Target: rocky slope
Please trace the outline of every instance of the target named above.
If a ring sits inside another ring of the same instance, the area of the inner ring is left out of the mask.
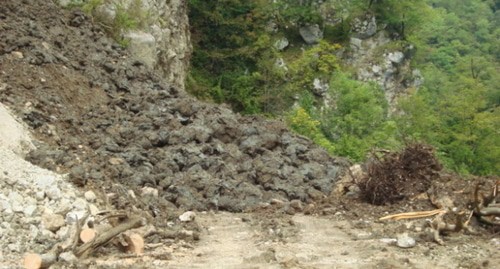
[[[94,189],[98,197],[104,198],[111,193],[119,194],[107,200],[118,209],[136,207],[149,212],[156,222],[166,222],[170,213],[178,209],[243,211],[262,206],[274,199],[311,202],[329,194],[345,166],[342,160],[335,159],[309,141],[288,131],[281,122],[237,115],[225,107],[200,102],[188,96],[180,89],[169,84],[149,67],[131,57],[111,39],[82,12],[63,10],[51,2],[39,0],[27,0],[19,2],[5,1],[0,4],[0,102],[10,107],[31,127],[37,138],[44,142],[27,157],[33,163],[60,173],[69,173],[68,180],[85,189]],[[7,188],[2,191],[7,198],[13,189]],[[41,225],[39,217],[31,225]]]

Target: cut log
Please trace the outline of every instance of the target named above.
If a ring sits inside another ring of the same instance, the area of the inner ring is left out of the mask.
[[[56,262],[59,248],[60,247],[56,247],[49,252],[45,254],[41,255],[33,253],[30,253],[25,256],[23,264],[25,269],[34,269],[47,268],[51,266],[52,264]]]
[[[30,253],[26,255],[24,259],[24,268],[27,269],[40,269],[42,265],[42,259],[40,255],[34,253]]]
[[[80,233],[80,240],[84,243],[86,243],[92,241],[96,236],[96,232],[94,229],[86,228],[87,229],[82,229],[82,231]]]
[[[144,252],[144,239],[139,234],[133,233],[129,235],[125,235],[125,239],[126,239],[128,246],[128,251],[135,254],[143,254]]]
[[[125,231],[131,229],[140,227],[144,225],[142,218],[136,217],[127,220],[127,221],[103,233],[98,236],[93,240],[83,244],[74,251],[75,256],[80,257],[86,257],[96,249],[103,245],[107,243],[116,236]]]

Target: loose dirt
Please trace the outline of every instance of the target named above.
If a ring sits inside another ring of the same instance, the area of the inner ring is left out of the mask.
[[[333,158],[306,139],[289,132],[282,122],[237,115],[224,106],[198,102],[181,90],[171,86],[140,62],[129,60],[126,50],[105,36],[104,31],[82,12],[75,10],[62,10],[51,1],[24,0],[0,2],[0,101],[11,109],[30,127],[30,131],[39,141],[27,159],[34,164],[68,175],[68,179],[82,191],[93,190],[97,195],[97,205],[102,208],[130,210],[145,217],[160,233],[147,237],[145,255],[138,257],[121,253],[114,242],[105,246],[88,259],[56,264],[53,268],[467,268],[495,267],[499,262],[500,239],[494,231],[477,223],[471,224],[478,234],[453,233],[444,237],[445,246],[437,245],[429,235],[424,220],[379,222],[378,218],[387,214],[435,209],[427,194],[417,194],[390,205],[374,206],[362,201],[348,170],[350,163],[340,158]],[[477,180],[465,181],[455,176],[443,175],[431,185],[430,193],[449,198],[458,210],[466,210]],[[392,242],[404,233],[416,240],[413,248],[399,248]],[[177,217],[186,210],[198,212],[194,221],[183,223]],[[481,179],[489,189],[496,179]],[[0,265],[18,263],[0,258]],[[13,250],[8,257],[19,256],[24,255]],[[15,241],[15,235],[9,235],[9,240]]]

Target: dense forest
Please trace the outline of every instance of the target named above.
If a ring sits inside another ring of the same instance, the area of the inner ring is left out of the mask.
[[[354,161],[364,161],[373,149],[396,149],[412,141],[424,142],[434,146],[440,159],[448,169],[464,174],[487,175],[498,174],[500,170],[500,79],[498,75],[500,51],[499,2],[495,0],[332,0],[328,1],[296,0],[269,1],[219,0],[215,1],[189,0],[189,12],[194,50],[187,85],[188,91],[202,99],[230,104],[235,110],[245,114],[259,114],[286,119],[290,127],[300,134],[307,136],[333,154],[347,157]],[[424,81],[417,87],[408,87],[408,92],[400,96],[395,104],[389,104],[383,89],[376,83],[356,79],[356,68],[349,64],[348,54],[355,21],[368,15],[376,17],[378,29],[389,33],[391,41],[379,49],[383,51],[403,51],[411,56],[411,68],[421,73]],[[322,32],[322,39],[314,44],[306,44],[299,33],[300,27],[316,24]],[[314,93],[314,85],[321,81],[326,81],[329,100]],[[290,45],[280,47],[279,43],[284,37]]]

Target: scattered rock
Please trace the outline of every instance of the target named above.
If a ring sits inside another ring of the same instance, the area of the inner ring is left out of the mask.
[[[90,202],[94,202],[96,200],[96,196],[94,192],[92,191],[88,191],[84,193],[84,198],[85,196],[86,201]]]
[[[311,25],[303,26],[299,28],[299,32],[301,36],[306,43],[310,45],[318,43],[323,37],[323,33],[318,24],[313,24],[315,25]]]
[[[321,97],[325,95],[329,89],[329,83],[318,78],[315,78],[313,81],[313,86],[312,90],[314,94]]]
[[[64,217],[58,214],[44,214],[42,217],[42,223],[45,229],[46,229],[52,232],[56,232],[59,229],[66,224]]]
[[[283,38],[279,38],[274,44],[274,46],[277,50],[281,51],[285,49],[285,48],[289,46],[289,42],[287,38],[285,37],[281,37]]]
[[[386,55],[388,56],[386,56],[389,61],[395,64],[401,64],[405,58],[404,54],[403,53],[399,51],[394,51],[396,52],[391,52]]]
[[[131,31],[124,35],[125,39],[129,40],[129,44],[128,48],[134,58],[134,59],[138,60],[142,62],[147,66],[151,68],[154,68],[157,60],[156,41],[155,37],[152,34],[140,31]]]
[[[410,237],[407,233],[404,233],[397,236],[397,240],[396,244],[398,247],[405,248],[411,248],[415,246],[416,246],[416,242],[414,238]]]
[[[77,261],[78,258],[71,252],[64,252],[59,255],[59,259],[65,262],[70,263]]]
[[[192,211],[188,211],[179,216],[179,220],[182,222],[190,222],[194,220],[196,216],[196,213]]]

